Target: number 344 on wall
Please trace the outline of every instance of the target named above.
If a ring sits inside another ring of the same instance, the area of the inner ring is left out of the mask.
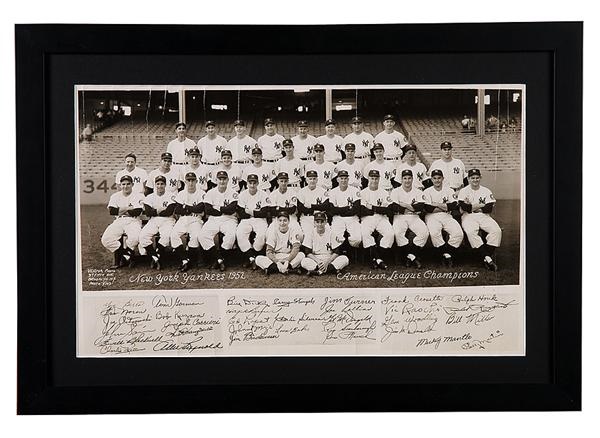
[[[115,191],[118,189],[116,183],[113,182],[110,187],[107,179],[99,180],[87,179],[82,181],[83,185],[82,189],[83,193],[90,194],[96,191],[101,191],[105,193],[109,191]]]

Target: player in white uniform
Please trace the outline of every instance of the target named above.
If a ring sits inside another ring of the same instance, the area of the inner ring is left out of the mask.
[[[297,211],[298,195],[297,189],[288,187],[288,182],[289,178],[287,173],[281,171],[277,176],[277,180],[278,188],[269,194],[268,199],[268,203],[270,210],[271,217],[276,217],[280,211],[284,211],[288,213],[290,221],[298,223]]]
[[[292,138],[295,150],[295,156],[301,160],[305,161],[314,159],[314,147],[318,142],[316,138],[308,133],[309,131],[309,126],[307,121],[302,120],[298,122],[297,127],[298,134]]]
[[[207,135],[198,140],[197,146],[200,151],[201,158],[201,162],[207,166],[212,170],[216,168],[220,161],[222,151],[227,148],[227,143],[226,139],[218,134],[215,122],[210,120],[205,123]]]
[[[234,120],[234,130],[236,135],[231,138],[227,143],[226,148],[232,152],[233,161],[239,165],[245,165],[251,163],[251,152],[257,145],[257,141],[248,135],[246,133],[246,126],[244,120]]]
[[[148,177],[146,170],[136,166],[137,158],[135,154],[129,153],[125,158],[125,169],[119,171],[116,175],[115,182],[119,190],[120,188],[121,178],[126,175],[128,175],[132,178],[133,184],[133,191],[135,192],[144,193],[144,187]]]
[[[314,216],[314,229],[311,234],[305,235],[302,246],[306,247],[306,256],[301,261],[301,266],[306,270],[308,275],[321,275],[329,273],[336,274],[349,265],[349,260],[347,256],[340,254],[341,243],[332,230],[327,224],[327,217],[325,213],[321,212],[316,212]]]
[[[391,191],[395,185],[398,185],[394,179],[396,175],[396,168],[394,162],[384,158],[384,146],[380,143],[375,143],[372,150],[375,156],[375,160],[367,164],[363,170],[363,175],[368,175],[371,170],[377,170],[381,177],[379,187],[384,190]]]
[[[395,161],[400,159],[402,153],[401,148],[407,144],[407,141],[404,135],[394,129],[395,123],[395,118],[389,114],[384,116],[383,122],[384,130],[375,136],[374,141],[376,143],[381,143],[384,147],[384,155],[385,159]]]
[[[346,158],[335,166],[334,172],[339,179],[339,172],[343,170],[348,173],[349,185],[356,188],[361,189],[363,188],[363,180],[365,179],[363,175],[363,160],[359,160],[355,158],[355,151],[356,147],[354,143],[348,143],[344,146]]]
[[[494,253],[496,248],[500,246],[502,234],[502,230],[494,219],[490,216],[496,201],[491,191],[487,188],[480,185],[481,175],[479,169],[472,169],[468,171],[469,185],[460,190],[458,197],[461,209],[463,211],[462,220],[462,226],[464,230],[471,247],[479,251],[484,261],[486,268],[492,271],[497,271],[498,268],[494,259]],[[485,245],[478,233],[481,228],[487,233]]]
[[[285,139],[283,142],[283,148],[285,153],[284,157],[276,162],[274,169],[276,175],[282,172],[288,174],[289,178],[288,186],[299,190],[301,181],[304,177],[305,167],[305,162],[295,157],[295,147],[291,139]]]
[[[339,185],[328,192],[328,194],[331,206],[329,210],[332,220],[331,229],[334,235],[345,246],[346,239],[345,235],[348,234],[347,241],[349,245],[356,248],[359,247],[362,240],[360,220],[359,221],[360,205],[360,193],[361,189],[349,185],[349,176],[347,170],[340,170],[337,176]]]
[[[197,260],[199,251],[199,236],[202,229],[202,218],[204,211],[204,202],[205,192],[197,187],[197,179],[195,173],[191,172],[185,175],[186,188],[177,195],[176,200],[175,214],[179,217],[171,232],[170,241],[172,246],[179,258],[181,263],[179,270],[183,272],[187,271],[192,263]],[[183,243],[182,238],[185,233],[190,236],[186,247]]]
[[[247,178],[248,188],[240,193],[238,203],[238,216],[240,220],[236,233],[236,238],[238,246],[247,261],[243,265],[244,268],[252,267],[253,271],[256,267],[255,260],[259,252],[263,250],[266,238],[268,210],[268,194],[262,190],[258,190],[258,176],[254,174],[250,174]],[[250,236],[253,231],[255,235],[254,242],[250,242]]]
[[[361,210],[361,227],[363,247],[369,250],[372,261],[372,267],[375,269],[388,269],[383,259],[385,253],[388,253],[394,242],[394,231],[388,217],[391,212],[390,207],[391,201],[389,192],[379,187],[380,175],[378,170],[373,169],[368,172],[368,184],[367,188],[363,189],[360,194]],[[382,236],[378,248],[373,234],[376,230]]]
[[[421,252],[427,241],[429,233],[426,225],[419,216],[424,206],[424,201],[423,192],[413,186],[413,175],[411,170],[406,169],[401,172],[401,179],[402,185],[396,188],[389,194],[392,202],[392,210],[395,214],[393,220],[393,226],[396,242],[402,256],[406,261],[406,267],[422,268],[420,258]],[[409,229],[415,234],[412,242],[409,241],[406,234]]]
[[[258,145],[263,153],[263,160],[269,163],[274,163],[282,157],[282,146],[284,139],[284,137],[276,132],[274,120],[270,118],[266,118],[264,122],[265,132],[258,140]]]
[[[170,239],[171,233],[176,221],[173,216],[176,205],[176,194],[166,191],[166,178],[160,175],[155,178],[155,191],[144,198],[143,202],[144,212],[149,219],[142,229],[139,236],[139,246],[140,252],[145,251],[151,258],[150,268],[161,269],[161,259],[164,253],[165,248],[170,244]],[[159,237],[155,249],[152,240],[157,233]]]
[[[460,159],[453,158],[452,153],[453,145],[448,141],[443,141],[440,146],[442,158],[434,161],[428,170],[431,172],[436,169],[441,170],[444,176],[444,180],[443,183],[445,187],[449,187],[458,192],[464,186],[465,170],[464,164]]]
[[[177,137],[168,143],[166,151],[172,154],[174,167],[177,168],[185,166],[188,162],[188,151],[196,146],[196,143],[192,140],[186,137],[187,126],[184,122],[180,122],[175,125],[175,130]]]
[[[306,162],[305,175],[310,170],[315,171],[318,176],[318,185],[327,190],[331,189],[333,185],[333,179],[335,176],[335,164],[324,160],[325,150],[323,144],[318,144],[314,146],[315,160]]]
[[[229,178],[227,172],[223,171],[218,171],[217,176],[218,186],[208,191],[204,198],[205,206],[205,213],[208,218],[200,233],[199,240],[201,245],[204,250],[213,252],[211,258],[214,262],[212,267],[217,268],[222,271],[226,269],[224,261],[224,252],[231,250],[235,242],[238,221],[236,215],[238,204],[239,195],[236,191],[229,188]],[[219,233],[223,233],[223,239],[221,245],[216,244],[215,238]]]
[[[134,251],[139,242],[139,235],[142,225],[141,219],[139,217],[143,210],[144,195],[138,192],[133,192],[133,181],[130,176],[126,175],[120,179],[121,190],[111,195],[108,205],[109,212],[111,216],[115,216],[115,220],[106,228],[101,238],[102,245],[107,249],[114,254],[114,265],[110,268],[114,269],[123,266],[123,262],[129,263],[130,267],[133,266],[133,261]],[[126,237],[126,248],[122,249],[120,239],[125,233]]]
[[[369,133],[365,131],[362,119],[359,117],[353,117],[351,121],[352,132],[344,138],[344,144],[350,143],[355,145],[355,159],[363,164],[363,168],[370,160],[370,152],[375,142],[373,136]]]
[[[425,205],[424,210],[426,211],[425,222],[429,231],[433,246],[438,249],[444,265],[449,267],[453,266],[454,255],[456,250],[462,243],[464,236],[463,230],[460,225],[452,216],[450,212],[458,208],[458,194],[448,187],[443,187],[443,175],[442,171],[438,169],[434,169],[431,174],[431,179],[433,186],[425,189],[423,193]],[[448,234],[448,242],[444,241],[442,230]]]
[[[253,163],[246,165],[242,170],[242,175],[241,177],[243,181],[247,181],[247,176],[251,174],[257,175],[259,179],[259,190],[270,191],[277,175],[274,172],[273,164],[264,162],[262,158],[262,150],[257,147],[252,150],[252,157]]]
[[[165,177],[166,181],[166,191],[168,192],[177,193],[182,185],[179,169],[172,167],[172,155],[168,152],[161,153],[161,161],[158,169],[151,171],[146,182],[146,194],[151,194],[154,190],[154,183],[157,176],[161,175]]]
[[[229,150],[225,150],[221,152],[221,162],[211,173],[211,187],[216,187],[218,183],[216,175],[221,171],[225,171],[228,176],[228,188],[238,192],[240,191],[240,184],[242,180],[242,170],[240,166],[232,162],[232,152]]]
[[[317,142],[323,145],[325,150],[325,161],[331,162],[335,164],[342,160],[342,149],[344,142],[343,138],[336,134],[336,122],[332,119],[327,119],[325,123],[325,128],[326,134],[318,137]]]
[[[307,172],[306,177],[308,185],[300,190],[298,193],[298,212],[301,214],[300,219],[300,223],[302,230],[305,235],[311,233],[314,226],[314,220],[313,216],[316,211],[326,212],[331,206],[326,190],[322,187],[318,185],[318,174],[313,170]]]
[[[396,171],[396,176],[400,176],[403,170],[407,169],[412,171],[413,177],[413,187],[423,191],[425,189],[423,182],[428,179],[427,169],[424,164],[416,161],[417,153],[416,145],[408,144],[403,149],[403,161],[400,161]]]
[[[200,162],[200,153],[198,148],[195,146],[188,151],[189,164],[183,167],[180,179],[185,182],[185,175],[190,172],[195,173],[197,178],[197,185],[200,190],[207,191],[209,187],[208,188],[208,183],[211,179],[212,176],[210,168]]]
[[[279,272],[285,274],[292,272],[299,273],[298,268],[305,255],[299,250],[304,237],[299,225],[289,221],[289,215],[284,211],[280,211],[277,216],[277,220],[272,222],[267,230],[266,245],[266,256],[260,255],[256,257],[256,265],[265,271],[266,275]]]

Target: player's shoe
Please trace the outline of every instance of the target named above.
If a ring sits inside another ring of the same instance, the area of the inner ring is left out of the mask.
[[[211,264],[210,269],[214,270],[219,269],[219,265],[218,261],[216,261]]]
[[[377,265],[379,269],[383,270],[387,270],[388,267],[383,260],[379,260],[378,262],[377,260]]]
[[[251,259],[249,259],[241,266],[245,269],[251,268],[253,263],[253,260]]]
[[[114,254],[114,258],[113,265],[111,265],[109,269],[119,269],[121,266],[121,256],[118,251],[115,251]]]
[[[258,265],[257,267],[255,260],[252,260],[251,266],[251,270],[254,271],[258,269]]]
[[[189,268],[189,260],[185,259],[184,259],[181,264],[180,269],[179,267],[179,272],[186,272]]]
[[[484,263],[487,269],[493,272],[495,272],[499,269],[498,268],[496,264],[493,260],[489,261],[485,261],[484,259]]]
[[[452,268],[453,266],[453,258],[451,257],[443,257],[443,264],[445,267]]]
[[[223,260],[219,260],[217,261],[218,269],[222,272],[223,272],[227,269],[226,268],[225,264]]]
[[[377,260],[376,259],[372,259],[372,264],[371,262],[372,269],[377,269],[379,268],[379,264]]]
[[[417,258],[415,258],[412,262],[412,266],[417,269],[421,269],[422,265],[419,259]]]
[[[290,269],[290,272],[297,275],[302,275],[303,273],[303,271],[301,267],[296,267],[298,268],[294,268]]]

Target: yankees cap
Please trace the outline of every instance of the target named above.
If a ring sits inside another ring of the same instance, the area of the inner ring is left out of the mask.
[[[351,123],[362,123],[362,118],[357,116],[358,117],[354,117],[351,119]]]
[[[320,144],[316,144],[313,149],[315,152],[318,151],[323,151],[325,150],[324,145]]]
[[[155,183],[161,181],[164,183],[166,183],[166,178],[162,175],[157,175],[155,179]]]
[[[188,151],[188,155],[200,155],[200,152],[198,148],[197,147],[193,147]]]
[[[411,176],[412,178],[413,174],[412,171],[408,169],[403,169],[401,173],[401,177],[407,176]]]
[[[277,214],[277,217],[285,217],[289,219],[289,214],[288,212],[283,210],[279,210]]]
[[[481,173],[479,169],[475,168],[468,170],[468,177],[475,176],[473,175],[481,176]]]
[[[228,178],[228,175],[226,171],[221,171],[223,170],[219,171],[218,171],[216,175],[217,179]]]
[[[183,126],[184,128],[188,128],[187,127],[186,123],[182,122],[179,122],[175,124],[175,128],[176,130],[179,126]]]
[[[297,126],[300,127],[307,127],[309,126],[307,121],[305,120],[300,120],[302,121],[298,121]]]
[[[348,177],[349,175],[347,171],[345,170],[340,170],[337,175],[339,179],[339,177]]]
[[[336,121],[335,123],[334,119],[327,119],[325,122],[325,126],[334,125],[336,125]]]
[[[378,170],[373,169],[369,171],[368,176],[371,177],[380,177],[380,174]]]
[[[247,181],[249,182],[253,181],[258,182],[259,180],[258,176],[255,174],[249,174],[247,177]]]
[[[442,176],[443,178],[443,174],[442,170],[438,169],[434,169],[431,173],[431,177],[438,176]]]
[[[262,150],[258,147],[254,147],[256,148],[253,148],[251,153],[253,154],[251,155],[262,155]]]
[[[383,144],[379,143],[375,143],[372,149],[375,150],[383,150],[384,148]]]
[[[214,121],[210,120],[209,120],[205,122],[205,127],[207,127],[213,125],[211,126],[216,126],[216,123]]]
[[[165,160],[165,159],[173,161],[172,160],[172,154],[169,152],[165,152],[161,154],[161,160]]]
[[[354,143],[347,143],[345,146],[345,150],[356,150],[356,147]]]
[[[232,157],[232,152],[230,150],[226,149],[221,152],[221,157],[227,156]]]
[[[187,172],[185,175],[185,180],[196,180],[197,178],[196,174],[193,172]]]
[[[279,172],[277,176],[278,181],[280,179],[287,179],[285,180],[289,179],[287,172]]]
[[[264,120],[264,124],[265,126],[270,124],[274,124],[274,120],[271,118],[265,118]]]
[[[306,172],[306,176],[307,178],[310,177],[318,177],[318,173],[314,170],[310,170]]]
[[[386,114],[383,119],[384,121],[389,120],[395,121],[395,120],[394,116],[390,114]]]
[[[131,183],[133,183],[133,181],[132,177],[128,175],[125,175],[120,178],[120,182],[129,181]]]
[[[320,221],[327,221],[327,217],[325,213],[325,212],[318,211],[314,213],[314,220],[315,222]]]
[[[282,143],[282,146],[293,146],[293,141],[290,139],[284,139]]]
[[[404,152],[405,153],[411,150],[416,151],[417,149],[416,145],[412,144],[407,144],[402,148]]]
[[[440,149],[451,149],[453,148],[452,143],[448,141],[441,142]]]
[[[233,126],[245,126],[245,122],[242,120],[238,119],[234,121]]]

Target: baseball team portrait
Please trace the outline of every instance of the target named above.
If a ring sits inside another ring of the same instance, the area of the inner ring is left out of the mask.
[[[82,291],[213,289],[313,289],[454,287],[519,285],[523,277],[525,87],[520,85],[387,86],[94,86],[80,85],[75,90],[76,107],[79,257]]]

